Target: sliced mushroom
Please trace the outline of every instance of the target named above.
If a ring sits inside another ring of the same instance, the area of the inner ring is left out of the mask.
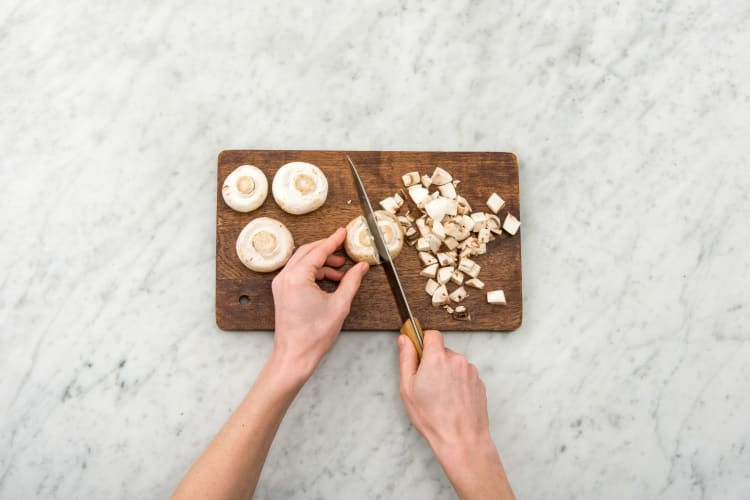
[[[446,237],[444,227],[440,222],[434,221],[432,227],[432,236],[436,237],[438,240],[443,241]]]
[[[443,242],[446,247],[450,250],[454,250],[458,247],[459,243],[455,238],[451,237],[447,237]]]
[[[451,317],[455,320],[464,321],[468,321],[472,319],[469,312],[465,306],[459,305],[455,309]]]
[[[438,262],[439,262],[441,266],[444,266],[455,265],[456,263],[455,259],[450,253],[446,252],[441,252],[437,253]]]
[[[474,232],[478,232],[482,229],[487,228],[487,215],[483,212],[475,212],[471,214],[471,219],[475,222],[472,230]]]
[[[268,189],[268,183],[265,174],[257,167],[250,165],[241,165],[231,172],[226,178],[222,187],[222,195],[225,202],[232,209],[239,212],[250,212],[260,207],[267,197]]]
[[[418,172],[414,171],[406,174],[402,176],[402,181],[405,187],[409,187],[416,184],[420,182],[420,177]]]
[[[424,208],[426,212],[434,221],[438,222],[442,221],[446,214],[447,208],[447,199],[442,197],[438,197],[424,204]]]
[[[465,284],[468,286],[479,289],[483,289],[485,285],[484,284],[480,279],[476,278],[472,278],[465,281]]]
[[[429,265],[422,269],[421,273],[420,271],[420,276],[426,277],[429,278],[435,278],[437,273],[438,268],[438,264],[434,262],[434,264]]]
[[[444,285],[440,285],[434,292],[432,295],[432,305],[438,307],[444,305],[449,304],[449,298],[448,294],[447,289]]]
[[[493,192],[488,199],[486,203],[489,209],[495,214],[496,214],[505,206],[505,202],[497,193]]]
[[[454,270],[456,268],[452,266],[442,267],[442,268],[438,269],[436,279],[438,283],[442,285],[447,284],[450,280]]]
[[[422,251],[424,252],[419,252],[419,257],[421,262],[423,266],[428,266],[437,262],[437,259],[429,253]]]
[[[283,223],[269,217],[260,217],[253,220],[244,227],[238,237],[236,244],[236,252],[241,262],[251,270],[259,272],[269,272],[274,271],[284,266],[291,256],[294,248],[293,236]]]
[[[393,214],[397,212],[400,206],[397,201],[394,197],[389,197],[379,202],[379,203],[383,210],[385,210]]]
[[[445,184],[450,183],[453,179],[450,173],[437,166],[431,177],[432,184],[437,186],[441,186]]]
[[[438,189],[440,193],[443,197],[451,199],[455,199],[457,195],[454,183],[449,183],[444,184],[439,186]]]
[[[440,286],[439,282],[438,284],[434,279],[428,279],[427,284],[426,282],[425,290],[428,295],[433,296],[435,292]]]
[[[468,258],[462,258],[459,263],[458,269],[460,271],[468,274],[473,268],[477,266],[476,262]]]
[[[426,198],[428,197],[429,193],[427,189],[419,185],[411,186],[408,190],[409,195],[412,200],[418,207],[422,207],[422,205]]]
[[[304,214],[314,211],[325,203],[328,192],[328,182],[324,173],[315,165],[304,162],[292,162],[284,165],[275,174],[272,185],[273,196],[276,202],[285,212],[297,215]]]
[[[429,175],[426,174],[421,176],[421,183],[423,187],[428,188],[432,185],[432,181]]]
[[[506,299],[503,290],[496,290],[487,292],[487,299],[488,303],[493,304],[502,305],[506,305]]]
[[[449,296],[450,300],[454,302],[459,303],[465,299],[468,294],[463,286],[461,286],[449,294]]]
[[[467,215],[465,214],[471,213],[472,209],[470,205],[466,199],[459,195],[456,198],[458,209],[458,214],[463,215]]]
[[[463,285],[464,278],[464,274],[457,269],[453,271],[453,272],[450,279],[453,283],[459,286]]]
[[[496,234],[500,234],[502,231],[502,227],[501,222],[498,216],[490,213],[487,217],[487,227],[492,233]]]
[[[347,237],[345,243],[345,249],[348,255],[357,262],[364,261],[370,264],[379,264],[380,260],[364,216],[358,216],[347,224]],[[401,226],[397,218],[392,214],[383,210],[377,210],[374,215],[377,221],[390,255],[394,259],[399,255],[403,247],[403,234]]]
[[[503,229],[511,235],[515,235],[519,228],[521,223],[518,219],[509,213],[508,213],[503,223]]]
[[[474,225],[473,219],[467,215],[459,215],[451,219],[444,223],[446,235],[450,236],[459,241],[462,241],[470,235]]]

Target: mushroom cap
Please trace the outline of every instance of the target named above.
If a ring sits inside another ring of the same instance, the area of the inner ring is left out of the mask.
[[[372,265],[380,264],[380,260],[371,238],[370,232],[364,217],[360,215],[349,222],[346,227],[347,235],[345,242],[345,249],[348,255],[355,261],[365,261]],[[374,213],[382,234],[391,257],[395,259],[400,253],[403,247],[403,230],[396,216],[384,210],[379,210]]]
[[[268,192],[268,184],[267,179],[263,172],[257,167],[250,165],[241,165],[231,172],[226,178],[223,184],[222,191],[222,195],[225,202],[232,209],[239,212],[249,212],[258,208],[266,199]]]
[[[241,262],[251,270],[259,272],[269,272],[274,271],[284,266],[293,253],[294,243],[292,235],[285,225],[279,221],[268,217],[259,217],[251,221],[243,228],[238,237],[236,245],[237,254]]]
[[[326,200],[328,192],[328,181],[321,169],[312,164],[304,162],[292,162],[284,165],[275,174],[272,184],[272,191],[275,201],[285,212],[297,215],[309,213],[323,205]]]

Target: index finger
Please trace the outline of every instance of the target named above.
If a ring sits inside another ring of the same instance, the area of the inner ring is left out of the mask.
[[[436,330],[425,330],[423,333],[423,356],[434,355],[434,353],[444,353],[445,351],[444,341],[442,333]]]
[[[338,228],[334,233],[327,238],[321,240],[305,255],[300,260],[301,263],[309,264],[313,266],[317,269],[323,266],[330,255],[334,253],[343,243],[346,237],[346,230],[343,228]]]

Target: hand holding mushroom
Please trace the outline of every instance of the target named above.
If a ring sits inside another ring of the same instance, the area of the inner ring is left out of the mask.
[[[362,261],[343,273],[339,268],[345,263],[345,258],[333,253],[343,245],[347,232],[341,227],[329,237],[300,247],[290,259],[282,271],[274,278],[272,286],[275,310],[275,328],[274,351],[291,361],[290,365],[300,369],[303,377],[309,377],[323,356],[334,343],[350,310],[351,303],[369,266]],[[324,278],[339,282],[337,290],[332,293],[324,292],[315,282]]]

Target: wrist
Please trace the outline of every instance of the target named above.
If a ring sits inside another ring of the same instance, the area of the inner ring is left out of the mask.
[[[434,444],[430,443],[436,456],[449,477],[453,480],[462,477],[470,476],[472,471],[476,471],[490,467],[502,467],[499,455],[490,435],[486,434],[472,439],[463,438],[453,441],[445,441]]]
[[[313,359],[309,356],[304,356],[285,346],[275,344],[269,360],[269,362],[279,374],[288,384],[302,386],[311,376],[318,364],[318,360]]]

